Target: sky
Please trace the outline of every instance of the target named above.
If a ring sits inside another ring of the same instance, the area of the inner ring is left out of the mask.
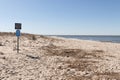
[[[21,32],[28,33],[38,34],[47,35],[120,35],[120,0],[0,0],[0,32],[14,32],[16,31],[14,28],[15,23],[22,23],[22,27]]]

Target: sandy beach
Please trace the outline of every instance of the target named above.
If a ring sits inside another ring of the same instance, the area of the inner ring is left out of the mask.
[[[14,33],[0,33],[0,80],[120,80],[120,45],[119,43],[101,42],[85,40],[69,39],[62,38],[53,36],[53,37],[29,34],[23,34],[20,38],[20,53],[17,53],[16,48],[16,41],[17,39]]]

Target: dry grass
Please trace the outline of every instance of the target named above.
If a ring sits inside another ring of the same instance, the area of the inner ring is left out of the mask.
[[[96,74],[92,77],[94,78],[94,76],[97,76],[98,79],[104,79],[105,78],[107,80],[113,80],[114,79],[119,80],[120,78],[120,73],[114,72],[106,72],[100,73],[99,72],[95,73]]]
[[[11,32],[0,32],[0,36],[15,36],[15,33]]]
[[[78,71],[87,71],[85,70],[90,71],[96,71],[94,70],[98,67],[94,65],[96,64],[94,63],[98,63],[98,61],[94,61],[90,60],[89,61],[85,60],[77,60],[73,61],[68,61],[64,63],[68,64],[68,68],[75,69]]]
[[[99,63],[99,59],[103,60],[102,59],[103,54],[104,56],[104,51],[102,50],[97,50],[87,51],[80,49],[64,49],[59,47],[52,44],[52,45],[45,46],[44,49],[44,50],[48,52],[45,53],[49,53],[46,55],[51,56],[56,56],[69,57],[73,58],[76,60],[71,60],[63,62],[63,63],[67,65],[68,71],[70,71],[70,69],[75,69],[77,71],[82,71],[82,72],[86,71],[86,72],[84,75],[70,75],[69,73],[65,73],[64,76],[66,76],[66,80],[119,80],[120,78],[120,74],[115,72],[101,72],[103,73],[97,72],[98,67],[99,66],[95,65]],[[62,67],[61,66],[58,68],[62,70]],[[92,74],[88,73],[87,72],[93,72]],[[85,76],[88,74],[90,74],[89,76]]]
[[[113,72],[111,76],[111,73],[107,75],[105,74],[104,76],[104,72],[102,75],[93,75],[88,77],[82,76],[67,76],[66,80],[120,80],[120,74],[119,73],[115,73]]]
[[[80,49],[63,49],[61,46],[61,48],[52,44],[47,46],[46,47],[45,45],[43,49],[47,52],[45,53],[48,53],[48,55],[55,56],[70,57],[72,57],[80,59],[81,58],[88,58],[86,59],[91,58],[101,58],[102,54],[103,56],[104,51],[103,50],[99,50],[87,51]]]
[[[0,52],[0,55],[4,55],[4,53],[2,52]]]
[[[86,76],[86,75],[90,73],[85,73],[85,75],[76,76],[78,75],[69,76],[69,74],[64,74],[67,76],[67,80],[119,80],[120,78],[120,73],[114,72],[101,72],[103,73],[99,72],[96,72],[97,68],[98,68],[95,64],[99,63],[96,61],[92,61],[88,60],[90,61],[87,61],[83,60],[85,61],[77,60],[75,61],[69,61],[65,63],[68,64],[68,68],[73,69],[77,70],[75,71],[80,71],[85,72],[83,71],[93,72],[92,75]]]

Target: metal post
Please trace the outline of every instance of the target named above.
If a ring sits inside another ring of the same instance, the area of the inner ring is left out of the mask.
[[[17,38],[17,53],[19,53],[19,35]]]
[[[15,23],[16,34],[17,38],[17,53],[19,53],[19,37],[21,36],[20,33],[21,28],[22,30],[21,25],[23,24],[19,23]]]

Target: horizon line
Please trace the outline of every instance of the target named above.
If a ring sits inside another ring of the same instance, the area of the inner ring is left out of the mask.
[[[23,35],[24,33],[27,34],[25,33],[30,34],[40,35],[53,36],[120,36],[120,34],[106,34],[108,35],[104,34],[94,34],[96,35],[92,34],[43,34],[35,33],[25,32],[21,32]],[[3,31],[5,32],[1,31],[0,32],[1,33],[14,33],[16,32],[12,32],[11,30],[11,32]]]

